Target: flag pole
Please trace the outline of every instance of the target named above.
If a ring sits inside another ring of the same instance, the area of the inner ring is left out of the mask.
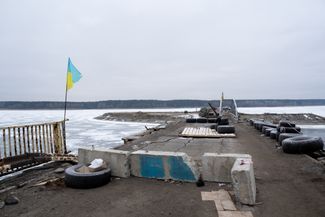
[[[64,116],[62,128],[63,134],[63,141],[64,149],[64,153],[67,154],[66,141],[66,126],[65,128],[66,124],[65,126],[66,121],[66,117],[67,103],[67,99],[68,83],[68,76],[66,76],[66,84],[65,95],[64,110]]]
[[[67,119],[66,119],[67,101],[67,93],[69,89],[73,87],[73,84],[80,80],[81,76],[81,74],[75,66],[74,66],[69,57],[68,62],[68,64],[66,80],[66,89],[65,93],[64,112],[64,117],[62,129],[63,133],[64,152],[66,154],[67,154],[66,141],[66,126],[65,124]]]
[[[65,124],[66,116],[67,102],[67,93],[68,87],[67,89],[68,85],[68,77],[67,75],[66,82],[65,97],[64,112],[64,120],[63,118]]]

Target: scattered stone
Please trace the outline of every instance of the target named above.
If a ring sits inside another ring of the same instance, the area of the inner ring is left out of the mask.
[[[66,170],[63,168],[58,168],[53,172],[56,173],[62,173]]]
[[[5,199],[5,204],[8,205],[14,205],[19,203],[19,200],[16,196],[12,195],[8,195]]]
[[[1,209],[5,206],[5,202],[1,200],[0,201],[0,209]]]
[[[69,163],[64,163],[60,165],[62,166],[61,167],[67,168],[65,167],[70,167],[72,165]]]
[[[27,185],[28,182],[24,182],[17,184],[17,188],[21,188]]]
[[[197,187],[201,187],[205,186],[205,184],[202,178],[202,175],[200,175],[198,181],[197,180],[196,184]]]
[[[0,194],[5,193],[6,192],[17,188],[17,186],[11,186],[0,190]]]
[[[318,161],[322,161],[325,160],[325,157],[318,157],[317,159]]]

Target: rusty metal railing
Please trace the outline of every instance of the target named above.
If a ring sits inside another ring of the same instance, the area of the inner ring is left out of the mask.
[[[20,167],[25,164],[38,163],[49,160],[54,155],[61,155],[66,154],[66,145],[64,140],[65,138],[64,121],[57,122],[45,123],[39,124],[3,127],[0,127],[0,173]]]

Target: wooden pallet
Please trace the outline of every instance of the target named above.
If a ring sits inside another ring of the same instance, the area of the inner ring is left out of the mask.
[[[229,134],[220,134],[213,129],[203,127],[197,128],[193,128],[187,127],[189,128],[185,128],[179,136],[184,137],[203,138],[233,138],[237,136],[233,133]]]

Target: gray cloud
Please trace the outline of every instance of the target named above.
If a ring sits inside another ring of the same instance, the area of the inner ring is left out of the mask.
[[[2,0],[0,8],[0,87],[1,93],[0,100],[63,100],[67,62],[67,58],[71,57],[73,62],[84,76],[69,93],[69,99],[74,101],[116,99],[177,99],[181,98],[214,99],[223,91],[229,96],[240,98],[324,98],[325,62],[325,26],[324,19],[325,3],[321,1],[278,1],[234,1],[174,1],[170,0],[160,1],[139,0],[127,1],[43,1],[39,0],[19,1]]]

